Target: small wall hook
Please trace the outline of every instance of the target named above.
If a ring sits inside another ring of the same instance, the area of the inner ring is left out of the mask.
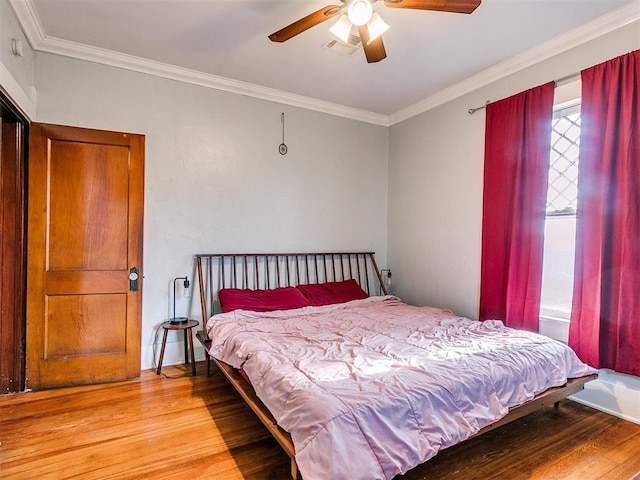
[[[24,46],[21,40],[19,39],[15,39],[15,38],[11,40],[11,50],[14,56],[22,57],[24,53]]]
[[[284,122],[285,116],[284,111],[282,114],[281,112],[282,133],[282,142],[279,146],[279,153],[282,155],[286,155],[287,151],[288,153],[288,148],[285,143],[285,137]]]

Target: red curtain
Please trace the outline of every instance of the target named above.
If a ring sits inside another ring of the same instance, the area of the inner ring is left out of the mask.
[[[509,326],[538,332],[542,272],[545,210],[548,178],[553,107],[554,84],[551,82],[487,106],[486,119],[481,268],[480,319],[501,319]]]
[[[640,50],[582,71],[582,115],[579,175],[574,290],[569,343],[582,360],[598,368],[608,368],[624,373],[640,376],[640,140],[640,97],[638,92],[640,83]]]

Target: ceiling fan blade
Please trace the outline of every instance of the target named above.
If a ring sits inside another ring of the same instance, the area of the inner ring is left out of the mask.
[[[386,53],[382,39],[382,35],[372,41],[369,40],[369,32],[367,26],[363,25],[358,28],[359,33],[365,54],[368,63],[376,63],[386,58]]]
[[[393,8],[417,9],[459,13],[464,13],[471,14],[480,4],[482,0],[384,0],[384,4],[388,7]]]
[[[341,12],[342,7],[335,5],[329,5],[311,14],[306,16],[274,33],[269,35],[269,39],[274,42],[283,42],[329,19],[337,15]]]

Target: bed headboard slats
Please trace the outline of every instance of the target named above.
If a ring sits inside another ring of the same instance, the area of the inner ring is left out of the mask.
[[[375,260],[374,252],[332,252],[328,253],[258,253],[200,254],[195,255],[202,313],[204,321],[217,311],[217,293],[221,288],[268,289],[312,283],[320,283],[353,279],[370,295],[387,294],[381,273]]]

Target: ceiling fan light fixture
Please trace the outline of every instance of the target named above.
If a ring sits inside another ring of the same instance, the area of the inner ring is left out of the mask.
[[[375,40],[388,30],[390,28],[388,24],[387,25],[377,12],[374,12],[367,26],[369,33],[369,43]]]
[[[373,8],[371,4],[368,0],[353,0],[349,6],[348,11],[348,17],[351,23],[357,26],[362,26],[368,23],[372,16],[373,12]]]
[[[339,19],[329,30],[334,35],[344,43],[348,43],[350,33],[352,28],[352,24],[347,15],[342,14]]]

